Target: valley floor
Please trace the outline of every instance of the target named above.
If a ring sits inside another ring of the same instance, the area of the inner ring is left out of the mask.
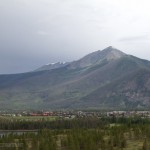
[[[3,150],[17,150],[15,149],[22,150],[150,150],[150,119],[140,118],[117,118],[119,119],[113,118],[108,117],[99,119],[100,118],[87,117],[89,118],[79,118],[68,120],[64,119],[50,120],[18,120],[4,119],[0,118],[0,149]]]

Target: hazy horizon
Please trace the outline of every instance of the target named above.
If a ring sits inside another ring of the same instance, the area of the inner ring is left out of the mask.
[[[77,60],[87,54],[98,50],[102,50],[108,46],[112,46],[124,52],[138,57],[144,59],[150,60],[150,19],[150,8],[149,10],[150,2],[147,0],[84,0],[83,1],[77,0],[54,0],[56,1],[48,0],[2,0],[0,3],[0,22],[1,20],[0,29],[0,74],[18,73],[31,71],[47,63],[69,61]]]

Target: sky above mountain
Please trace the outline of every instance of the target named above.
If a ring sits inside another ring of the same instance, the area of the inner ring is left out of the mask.
[[[101,50],[111,45],[121,50],[126,53],[150,60],[150,0],[1,0],[0,3],[0,74],[26,72],[48,63],[60,61],[70,61],[78,59],[89,53],[100,49]]]

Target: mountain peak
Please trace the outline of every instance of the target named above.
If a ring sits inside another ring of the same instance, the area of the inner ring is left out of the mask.
[[[110,50],[117,49],[112,46],[108,46],[107,48],[104,48]]]
[[[107,60],[111,60],[118,59],[126,55],[126,54],[119,50],[111,46],[108,47],[101,51],[101,54],[102,52],[104,56]]]
[[[126,55],[126,54],[115,48],[111,46],[110,46],[106,48],[105,49],[96,51],[89,54],[85,56],[79,60],[72,63],[70,65],[71,68],[81,68],[88,67],[92,65],[99,64],[105,60],[110,61],[118,59]]]
[[[124,53],[118,49],[112,46],[108,46],[110,47],[107,47],[101,51],[105,51],[109,52],[114,51],[121,52],[122,54],[126,54]]]
[[[69,63],[70,62],[58,62],[54,63],[49,63],[35,70],[35,71],[39,71],[50,70],[59,68],[67,66]]]

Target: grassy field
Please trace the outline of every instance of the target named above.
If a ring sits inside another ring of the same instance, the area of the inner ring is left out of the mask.
[[[122,150],[142,150],[143,146],[143,142],[145,141],[142,140],[127,140],[127,147]]]

